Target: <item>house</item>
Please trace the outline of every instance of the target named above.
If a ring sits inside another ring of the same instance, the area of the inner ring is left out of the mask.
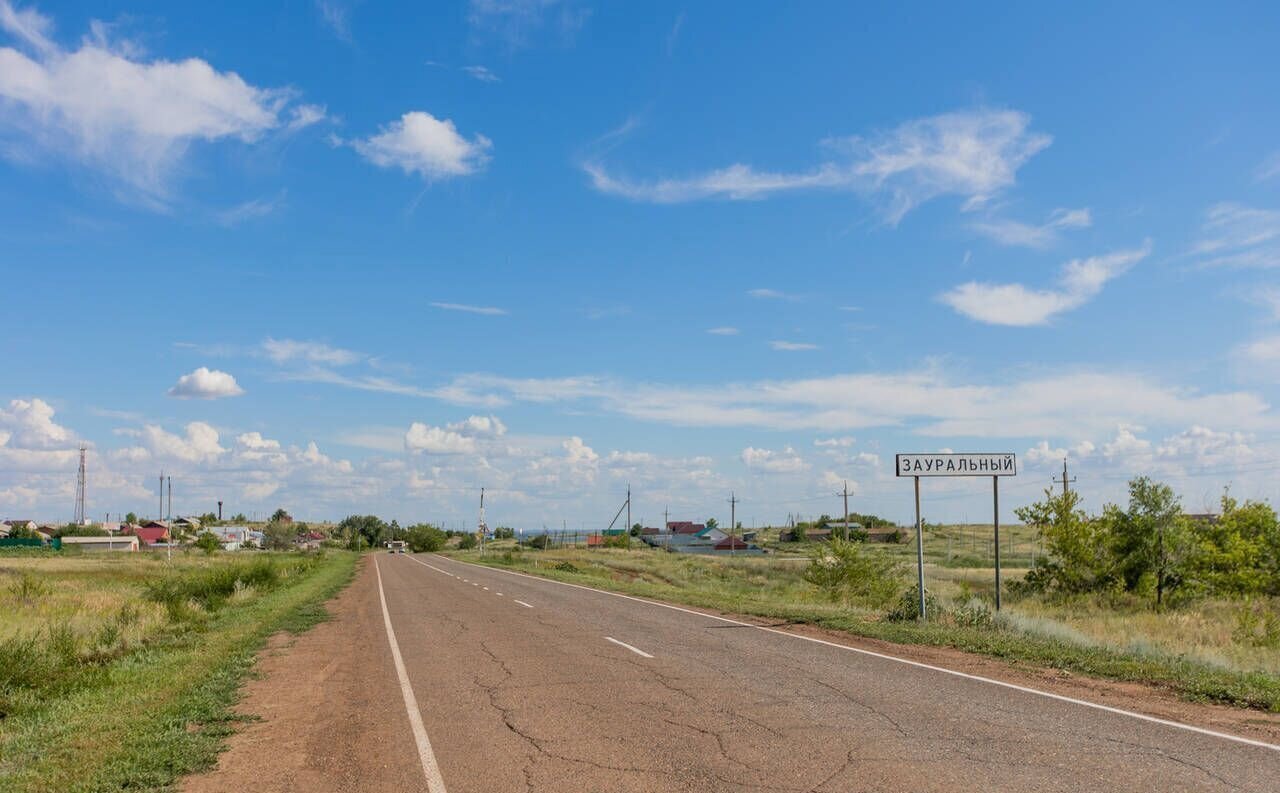
[[[705,525],[701,524],[697,524],[689,521],[668,521],[667,526],[668,532],[674,534],[684,534],[695,535],[705,530]]]
[[[62,548],[77,547],[87,552],[104,552],[108,551],[125,552],[134,552],[139,550],[139,538],[135,536],[110,536],[61,537]]]
[[[237,550],[251,542],[250,531],[246,526],[226,526],[224,527],[214,527],[208,530],[222,543],[223,549],[229,551]]]
[[[145,520],[140,525],[141,528],[164,528],[167,532],[168,525],[165,521],[159,520]]]
[[[651,536],[656,536],[661,534],[661,529],[654,527],[642,527],[638,535],[642,537]]]
[[[179,517],[173,521],[175,532],[199,532],[201,525],[199,519],[194,517]]]
[[[903,531],[900,527],[892,526],[882,526],[878,527],[865,529],[867,536],[867,541],[872,542],[891,543],[902,542],[905,535]]]
[[[33,521],[29,520],[16,519],[4,520],[0,527],[0,532],[3,532],[3,536],[7,536],[13,529],[23,529],[33,531],[38,528],[37,524]]]
[[[590,548],[603,547],[604,541],[604,537],[599,534],[592,533],[587,535],[587,547]]]
[[[133,527],[128,536],[136,537],[143,545],[151,545],[162,542],[167,542],[169,538],[168,528],[158,521],[149,521],[140,526]]]

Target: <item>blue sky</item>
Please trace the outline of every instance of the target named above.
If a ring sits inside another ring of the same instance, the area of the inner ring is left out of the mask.
[[[259,4],[0,3],[0,266],[11,312],[0,348],[0,514],[55,520],[71,517],[77,445],[90,446],[89,514],[154,511],[154,477],[172,471],[177,511],[267,512],[280,505],[311,519],[371,511],[402,520],[471,521],[479,486],[490,488],[490,523],[595,525],[610,518],[630,482],[638,518],[726,516],[731,491],[747,524],[839,510],[834,492],[849,480],[854,508],[909,519],[910,486],[891,476],[894,451],[1017,451],[1023,468],[1004,501],[1010,509],[1036,495],[1068,454],[1091,508],[1120,497],[1127,477],[1144,472],[1173,482],[1191,509],[1210,507],[1226,484],[1243,497],[1270,498],[1280,458],[1275,378],[1280,366],[1280,110],[1275,101],[1277,10],[1265,4],[1077,6],[1061,13],[1024,4],[962,10],[913,5],[875,11],[842,4],[712,6],[501,0],[430,4],[299,2],[265,13]],[[936,519],[988,519],[990,495],[979,481],[930,482],[926,512]]]

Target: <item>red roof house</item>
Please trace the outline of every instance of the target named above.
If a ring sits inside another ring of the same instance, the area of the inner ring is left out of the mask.
[[[168,540],[168,530],[162,525],[157,526],[149,525],[134,527],[128,531],[122,531],[122,534],[131,534],[139,538],[140,541],[148,545]]]
[[[718,542],[713,547],[718,551],[745,550],[751,546],[736,536],[729,536]]]
[[[701,532],[705,529],[705,525],[701,524],[697,524],[689,521],[671,521],[667,523],[668,531],[675,534],[697,534]]]

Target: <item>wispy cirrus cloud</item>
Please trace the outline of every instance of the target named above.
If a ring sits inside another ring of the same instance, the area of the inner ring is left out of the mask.
[[[933,369],[915,371],[854,373],[795,380],[764,380],[701,386],[670,383],[634,383],[593,376],[546,378],[509,378],[486,374],[463,375],[433,390],[435,398],[459,404],[497,406],[518,402],[567,405],[579,410],[583,404],[631,418],[679,426],[752,427],[774,430],[844,431],[875,427],[897,427],[914,434],[935,437],[1019,438],[1028,436],[1107,432],[1125,423],[1186,425],[1229,416],[1229,430],[1280,430],[1280,419],[1261,395],[1248,391],[1198,392],[1130,373],[1087,370],[1001,381],[960,380]]]
[[[506,309],[490,306],[481,306],[466,304],[447,302],[440,302],[434,301],[429,304],[438,309],[489,316],[503,316],[509,313]]]
[[[819,349],[818,345],[811,343],[797,342],[781,340],[774,340],[769,342],[770,349],[780,351],[809,351]]]
[[[461,67],[462,71],[478,81],[490,83],[502,82],[500,78],[488,68],[482,65],[471,65]]]
[[[788,192],[816,190],[852,190],[879,201],[886,223],[897,224],[912,208],[937,197],[952,195],[962,198],[965,209],[973,209],[1014,184],[1018,169],[1052,142],[1050,136],[1030,131],[1030,116],[1013,110],[975,110],[945,114],[910,121],[890,130],[868,136],[853,136],[822,141],[825,147],[837,155],[804,171],[762,170],[742,162],[691,176],[644,181],[620,177],[595,159],[582,164],[594,188],[606,194],[653,203],[678,203],[710,199],[751,200]]]
[[[803,299],[799,296],[770,288],[755,288],[747,291],[747,295],[754,298],[777,300],[789,302],[799,302]]]
[[[1142,248],[1069,261],[1062,269],[1057,287],[1052,289],[1033,289],[1017,283],[999,284],[972,282],[962,284],[939,296],[939,300],[971,319],[990,324],[1013,326],[1041,325],[1060,314],[1082,306],[1099,294],[1107,282],[1123,273],[1150,253],[1150,242],[1146,241]]]
[[[1201,239],[1191,248],[1190,255],[1198,259],[1203,266],[1238,268],[1272,268],[1280,266],[1280,210],[1261,209],[1224,201],[1209,208],[1201,229]]]
[[[535,39],[550,34],[563,43],[571,42],[590,17],[591,10],[576,0],[469,0],[467,18],[475,37],[500,40],[511,52],[531,45]]]
[[[1079,209],[1055,209],[1044,223],[1033,225],[1007,219],[992,219],[971,224],[971,228],[978,233],[1002,245],[1027,247],[1041,249],[1046,248],[1058,239],[1062,230],[1069,229],[1088,228],[1092,223],[1092,217],[1089,208]]]
[[[317,341],[287,339],[276,339],[269,337],[260,344],[260,351],[269,359],[278,364],[297,362],[343,366],[352,364],[368,358],[362,353],[336,347]]]

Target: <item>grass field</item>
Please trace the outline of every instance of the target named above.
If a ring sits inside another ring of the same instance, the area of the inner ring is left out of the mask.
[[[302,630],[324,617],[323,603],[351,579],[357,555],[333,551],[325,554],[180,554],[170,565],[161,554],[13,554],[0,557],[0,791],[163,790],[180,776],[212,765],[228,732],[238,688],[263,640],[280,629]]]
[[[514,551],[492,542],[483,558],[476,551],[454,552],[458,558],[520,569],[557,579],[704,607],[814,624],[892,641],[947,646],[1021,662],[1113,679],[1144,681],[1168,688],[1190,699],[1216,701],[1280,713],[1280,643],[1266,625],[1280,625],[1280,602],[1207,600],[1160,612],[1135,599],[1093,597],[1062,601],[1006,595],[1003,614],[992,620],[986,606],[974,607],[974,600],[988,602],[994,592],[994,570],[979,557],[947,557],[945,543],[926,544],[926,584],[945,612],[939,620],[923,624],[887,621],[884,609],[857,603],[833,603],[802,577],[807,563],[796,556],[732,557],[666,553],[649,549]],[[914,574],[914,546],[900,545],[878,550],[911,559],[910,574]],[[1027,570],[1028,559],[1019,567],[1004,567],[1005,581],[1015,580]]]

